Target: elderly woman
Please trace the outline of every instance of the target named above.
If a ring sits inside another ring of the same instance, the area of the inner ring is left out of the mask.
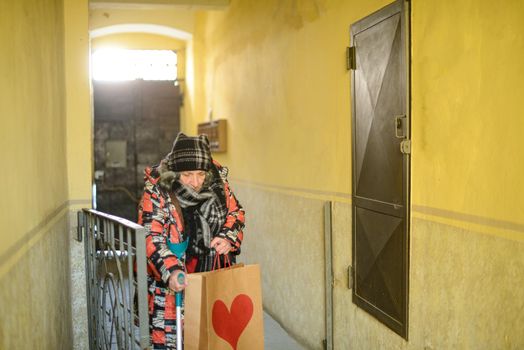
[[[240,252],[240,247],[243,237],[244,217],[245,213],[232,191],[227,180],[228,169],[212,159],[207,136],[189,137],[180,133],[175,140],[172,151],[167,159],[169,168],[173,169],[177,174],[177,180],[173,184],[172,189],[182,209],[186,229],[190,236],[187,265],[189,272],[198,272],[207,271],[211,269],[216,254],[229,256],[232,262]]]
[[[146,169],[144,193],[139,208],[139,222],[147,229],[146,242],[146,251],[148,259],[148,289],[151,338],[153,349],[176,349],[176,324],[175,301],[172,291],[182,291],[186,286],[179,283],[177,277],[179,273],[209,271],[217,254],[222,263],[226,254],[233,263],[234,257],[240,253],[240,246],[243,238],[244,212],[230,188],[227,178],[227,169],[212,159],[207,136],[190,137],[180,132],[174,142],[172,150],[158,166]],[[178,258],[169,247],[169,243],[181,243],[189,239],[189,246],[185,258]]]

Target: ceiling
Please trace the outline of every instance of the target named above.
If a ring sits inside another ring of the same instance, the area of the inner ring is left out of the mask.
[[[145,8],[160,7],[173,6],[180,7],[178,6],[193,8],[222,8],[230,4],[230,0],[89,0],[90,8]]]

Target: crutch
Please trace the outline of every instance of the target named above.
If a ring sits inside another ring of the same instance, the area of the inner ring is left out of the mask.
[[[181,291],[175,293],[176,316],[176,323],[177,331],[176,338],[177,350],[182,350],[183,348],[182,342],[183,338],[182,333],[183,332],[182,327],[182,317],[181,313],[182,303],[183,292]],[[183,273],[179,273],[177,277],[178,284],[185,284],[185,278]]]
[[[176,350],[183,350],[182,322],[181,317],[182,319],[181,311],[183,295],[183,290],[175,293],[176,319],[176,330],[177,328],[176,337]],[[167,242],[169,248],[175,255],[180,261],[184,256],[188,246],[189,239],[186,239],[186,241],[179,243],[175,243]],[[177,280],[179,284],[185,284],[185,278],[183,273],[179,273],[177,276]]]

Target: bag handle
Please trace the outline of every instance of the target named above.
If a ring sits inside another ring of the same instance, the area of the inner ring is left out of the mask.
[[[213,263],[212,268],[212,270],[215,270],[216,266],[218,266],[218,269],[221,269],[220,255],[219,254],[215,254]],[[225,254],[224,257],[224,268],[229,267],[231,267],[231,262],[229,256],[229,254]]]

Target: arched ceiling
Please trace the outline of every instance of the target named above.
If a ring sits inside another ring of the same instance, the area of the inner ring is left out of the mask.
[[[112,25],[96,29],[90,31],[90,37],[95,38],[107,35],[117,34],[124,33],[144,33],[160,35],[182,40],[189,40],[192,38],[192,34],[178,29],[166,26],[153,24],[137,23],[132,24],[122,24]]]

